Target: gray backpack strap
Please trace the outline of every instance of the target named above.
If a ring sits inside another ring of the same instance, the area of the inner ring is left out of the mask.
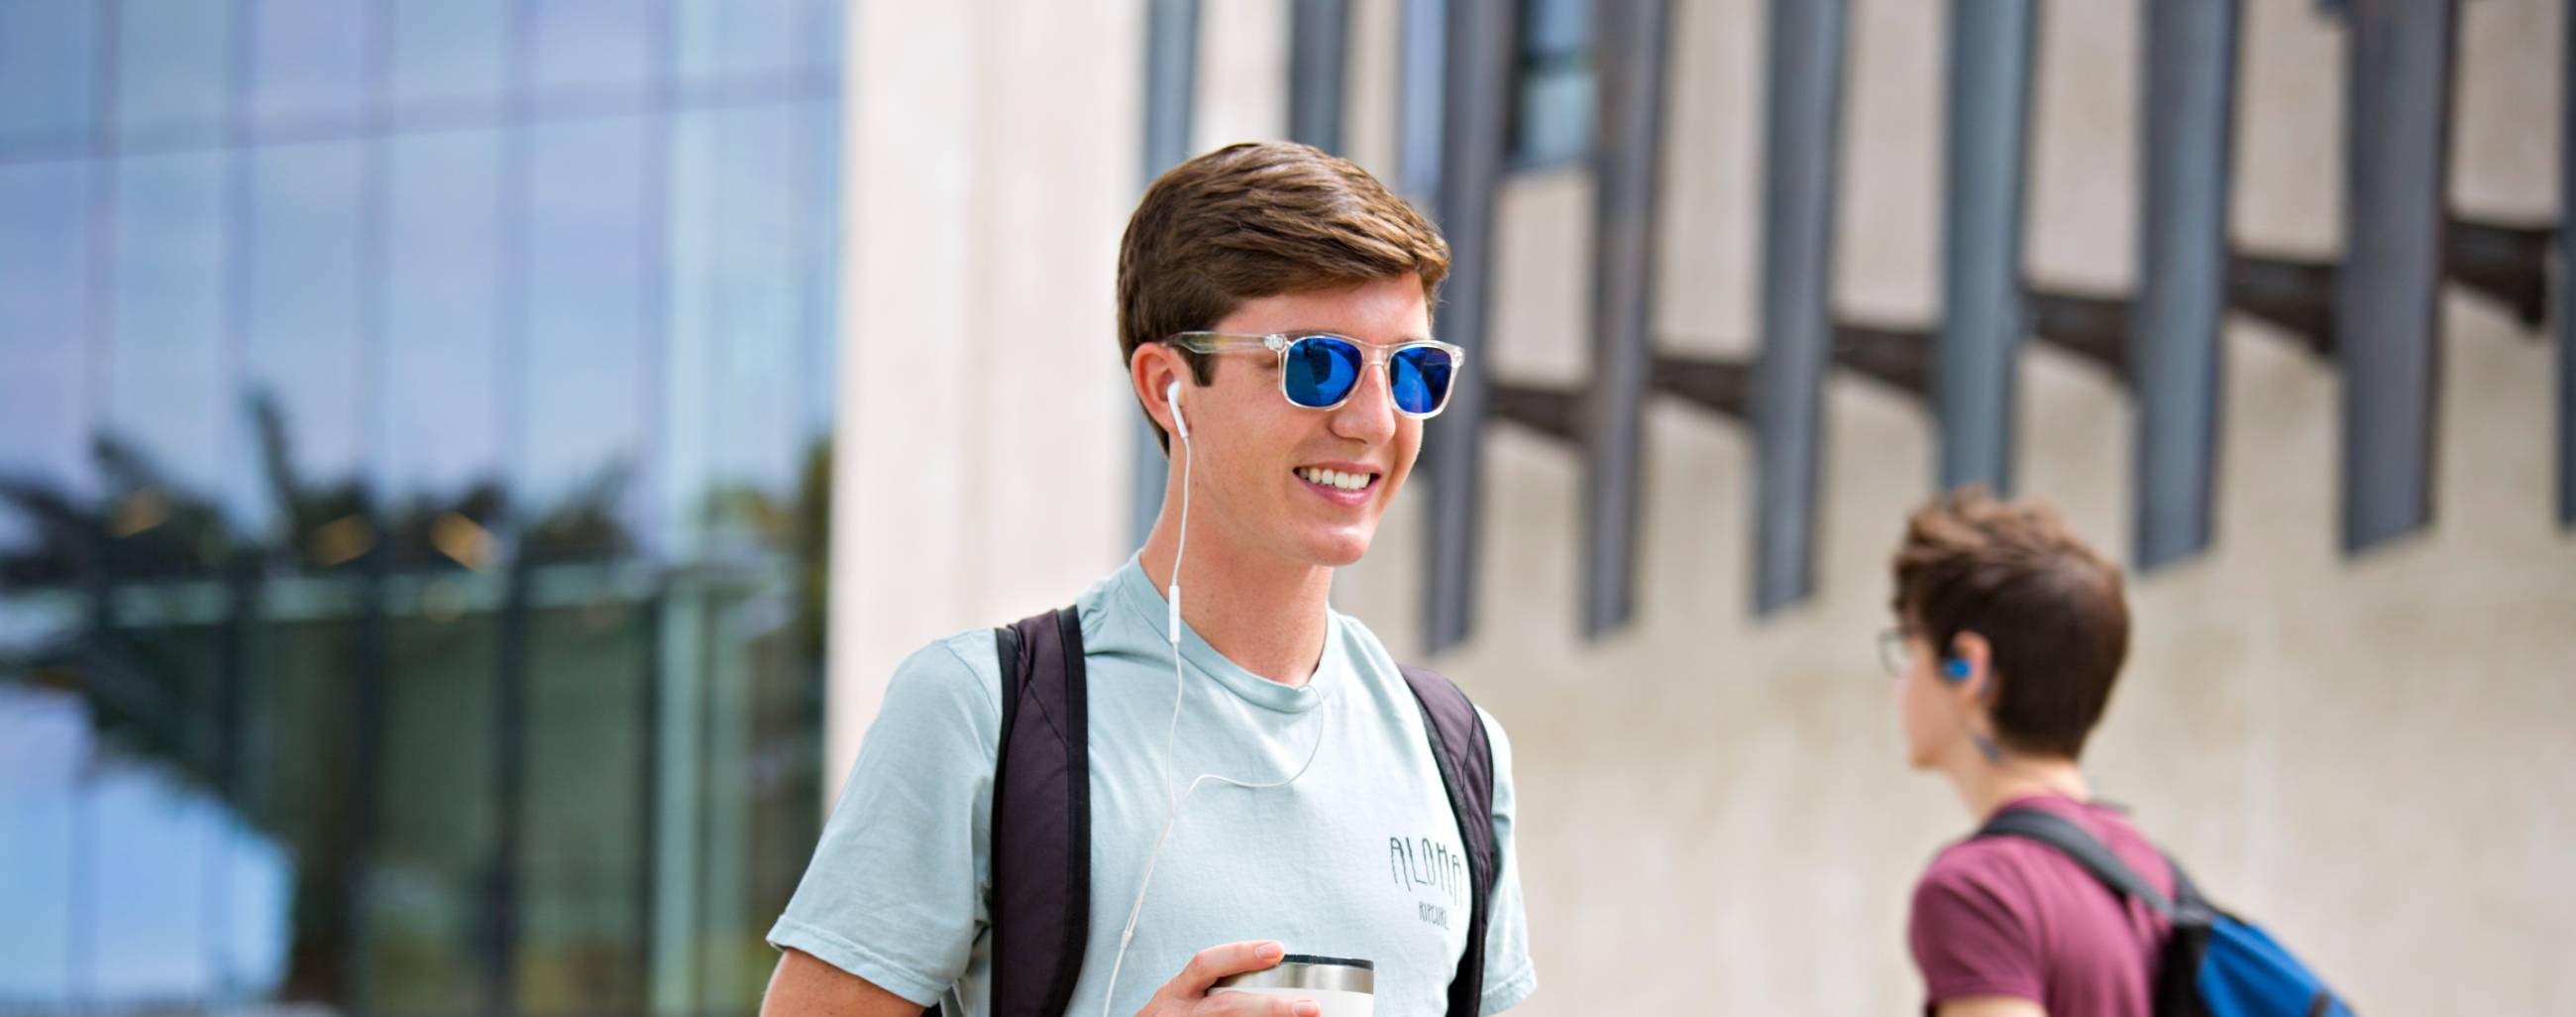
[[[1001,724],[991,806],[990,950],[994,1017],[1057,1017],[1067,1011],[1082,965],[1089,926],[1091,829],[1085,665],[1078,611],[1070,607],[1041,614],[996,630],[1002,697]]]
[[[1468,858],[1471,895],[1467,945],[1449,988],[1447,1017],[1478,1017],[1483,989],[1486,932],[1497,867],[1492,815],[1494,773],[1490,742],[1473,704],[1456,685],[1434,671],[1403,665],[1401,671],[1422,712],[1429,739]]]

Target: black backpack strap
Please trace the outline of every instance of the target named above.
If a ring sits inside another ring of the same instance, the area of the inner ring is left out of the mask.
[[[1472,894],[1466,946],[1449,989],[1448,1017],[1477,1017],[1482,997],[1489,904],[1498,868],[1491,816],[1494,778],[1491,746],[1472,702],[1447,678],[1425,669],[1403,665],[1401,671],[1422,712],[1429,739],[1468,858]]]
[[[2111,850],[2071,820],[2047,811],[2026,808],[2005,810],[1988,821],[1975,835],[1979,837],[2012,836],[2040,842],[2066,855],[2114,891],[2140,901],[2170,919],[2176,913],[2173,902],[2123,862]],[[2185,886],[2176,867],[2177,887]]]
[[[990,821],[992,1014],[996,1017],[1055,1017],[1067,1011],[1082,964],[1089,926],[1091,830],[1084,653],[1078,611],[1070,607],[1041,614],[995,630],[1001,680],[1001,722]]]

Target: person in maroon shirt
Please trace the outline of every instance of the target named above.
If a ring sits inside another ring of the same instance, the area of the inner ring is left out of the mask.
[[[2117,809],[2091,800],[2078,760],[2084,743],[2104,712],[2127,650],[2128,622],[2120,570],[2073,536],[2047,504],[2002,502],[1969,488],[1914,512],[1893,563],[1897,625],[1881,636],[1882,657],[1898,681],[1899,710],[1910,766],[1942,773],[1979,824],[2006,809],[2043,809],[2073,820],[2166,894],[2172,894],[2172,871],[2159,853]],[[1926,1013],[1939,1017],[2147,1017],[2169,924],[2145,905],[2124,900],[2067,857],[2044,845],[2013,836],[1961,840],[1939,852],[1915,887],[1909,919],[1909,946],[1926,984]]]

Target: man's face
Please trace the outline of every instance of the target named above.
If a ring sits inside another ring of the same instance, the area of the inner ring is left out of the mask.
[[[1898,714],[1910,768],[1921,769],[1937,766],[1965,737],[1958,690],[1938,675],[1938,656],[1918,625],[1900,620],[1906,664],[1897,679]]]
[[[1223,532],[1230,547],[1324,568],[1356,563],[1367,550],[1380,516],[1402,486],[1418,454],[1423,423],[1395,411],[1384,364],[1369,365],[1347,403],[1327,411],[1293,405],[1282,395],[1277,356],[1266,353],[1229,353],[1218,356],[1212,382],[1203,388],[1184,382],[1180,405],[1190,427],[1194,524]],[[1419,278],[1403,276],[1336,289],[1284,294],[1250,300],[1213,326],[1215,331],[1248,334],[1329,332],[1372,344],[1389,345],[1428,337],[1428,305]],[[1365,477],[1365,486],[1349,491],[1317,480],[1317,470]],[[1175,459],[1184,448],[1174,439]]]

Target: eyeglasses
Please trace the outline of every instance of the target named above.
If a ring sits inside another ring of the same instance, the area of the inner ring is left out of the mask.
[[[1282,394],[1295,406],[1321,410],[1337,409],[1352,397],[1367,366],[1385,365],[1391,399],[1398,412],[1413,419],[1427,419],[1441,413],[1451,393],[1453,379],[1466,354],[1462,348],[1427,338],[1385,347],[1330,333],[1286,334],[1247,334],[1195,331],[1178,333],[1165,341],[1181,348],[1202,354],[1263,350],[1277,354]]]
[[[1877,640],[1880,662],[1891,677],[1902,677],[1912,667],[1912,655],[1908,642],[1911,631],[1901,626],[1884,629],[1880,632]]]

